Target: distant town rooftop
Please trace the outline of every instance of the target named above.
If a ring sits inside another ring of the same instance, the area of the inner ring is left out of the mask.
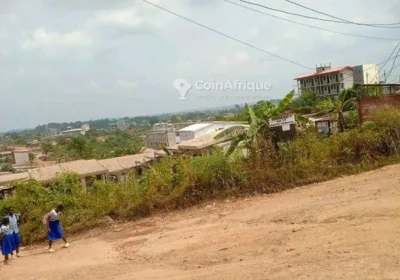
[[[345,67],[340,67],[330,68],[320,72],[316,72],[300,76],[296,78],[295,79],[295,80],[299,80],[307,78],[315,77],[328,74],[332,74],[338,72],[340,72],[346,70],[353,70],[354,68],[350,66],[343,66]]]

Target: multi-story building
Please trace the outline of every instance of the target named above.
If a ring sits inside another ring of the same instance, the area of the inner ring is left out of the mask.
[[[354,74],[354,83],[357,84],[379,84],[379,70],[377,65],[375,64],[362,64],[364,65],[359,65],[354,67],[353,76]]]
[[[323,96],[336,95],[341,91],[353,87],[354,84],[375,84],[379,83],[378,67],[374,64],[363,64],[365,65],[354,66],[348,66],[332,68],[331,65],[327,65],[316,67],[316,72],[298,77],[296,78],[299,91],[300,92],[306,89],[314,90],[318,95]]]
[[[324,66],[316,67],[316,72],[304,75],[296,78],[298,84],[299,92],[303,91],[305,89],[310,89],[315,91],[318,95],[323,96],[336,95],[341,91],[352,87],[354,83],[353,76],[353,67],[349,66],[333,68],[329,65],[330,66]]]

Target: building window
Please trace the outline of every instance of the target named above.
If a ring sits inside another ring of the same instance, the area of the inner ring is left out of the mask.
[[[343,73],[340,73],[340,78],[342,81],[343,77]]]
[[[341,89],[344,89],[344,85],[345,84],[341,83]]]

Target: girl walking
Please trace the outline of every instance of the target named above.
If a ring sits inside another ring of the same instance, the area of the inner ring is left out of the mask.
[[[64,236],[61,226],[60,221],[60,215],[61,213],[64,209],[63,205],[59,205],[54,209],[52,209],[47,215],[46,213],[45,219],[48,233],[47,236],[49,242],[49,246],[48,251],[51,253],[55,251],[52,248],[52,244],[54,240],[62,239],[65,243],[64,247],[67,248],[69,247],[69,244]]]
[[[5,217],[9,219],[9,225],[10,229],[12,232],[13,241],[15,246],[16,253],[16,257],[20,257],[19,253],[19,249],[21,241],[20,235],[19,232],[19,223],[20,215],[16,213],[15,212],[15,211],[12,207],[8,209],[8,215]]]
[[[0,230],[2,242],[1,240],[1,251],[5,258],[4,263],[7,264],[9,263],[9,255],[12,254],[15,249],[14,241],[13,237],[12,232],[9,225],[9,220],[8,218],[4,218],[1,223]]]

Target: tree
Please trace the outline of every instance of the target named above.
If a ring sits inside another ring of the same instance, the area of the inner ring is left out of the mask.
[[[76,137],[71,139],[67,146],[67,151],[72,153],[76,155],[77,157],[82,158],[87,158],[91,156],[92,152],[92,150],[88,142],[84,137]]]
[[[29,153],[29,161],[31,165],[34,161],[35,159],[35,154],[31,153]]]
[[[181,118],[179,116],[173,115],[171,118],[171,123],[177,123],[181,122]]]
[[[290,107],[296,112],[301,113],[311,113],[317,110],[317,105],[319,101],[319,100],[318,96],[314,90],[308,89],[303,89],[301,94],[299,98],[294,99]]]
[[[277,104],[266,101],[261,101],[256,104],[253,110],[247,103],[245,106],[245,115],[249,124],[249,128],[244,133],[243,128],[239,128],[239,130],[234,130],[229,137],[227,137],[226,141],[231,141],[231,144],[227,151],[227,155],[230,155],[239,148],[243,149],[244,148],[249,149],[252,154],[255,155],[256,164],[259,164],[259,151],[258,138],[262,135],[265,137],[269,137],[269,125],[268,121],[270,117],[279,115],[285,112],[289,107],[293,99],[295,92],[296,91],[292,90]]]
[[[345,129],[346,125],[344,116],[344,112],[352,110],[354,108],[355,104],[356,97],[354,97],[354,90],[343,90],[338,95],[331,98],[326,99],[320,102],[317,107],[322,111],[326,111],[330,113],[334,113],[337,115],[338,125],[338,131],[342,133]]]
[[[53,152],[54,151],[54,147],[51,142],[47,141],[45,141],[41,143],[41,150],[43,154],[49,154]]]

